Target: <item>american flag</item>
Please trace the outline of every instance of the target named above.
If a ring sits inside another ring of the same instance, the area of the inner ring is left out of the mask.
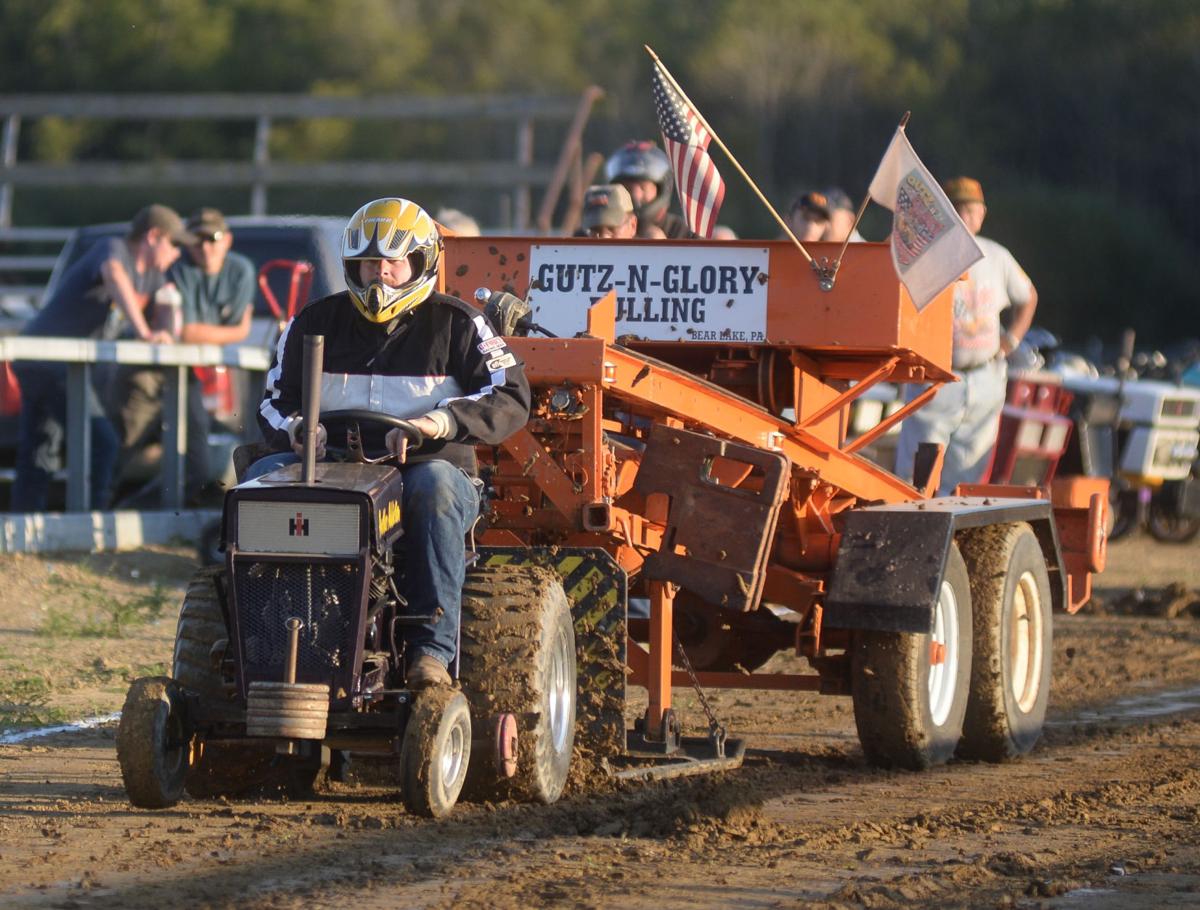
[[[656,60],[654,64],[652,92],[667,155],[670,159],[684,214],[689,229],[699,237],[708,238],[716,225],[725,190],[724,182],[707,151],[711,135],[694,109],[680,95],[665,77],[661,63]]]

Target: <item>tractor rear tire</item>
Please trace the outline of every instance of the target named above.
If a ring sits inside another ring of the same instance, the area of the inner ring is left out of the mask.
[[[1032,528],[1024,522],[991,526],[964,534],[961,542],[970,577],[974,624],[972,678],[963,738],[958,751],[960,757],[997,763],[1030,752],[1042,734],[1051,682],[1052,640],[1052,607],[1049,578],[1043,552]]]
[[[218,597],[215,580],[224,572],[222,566],[206,566],[196,572],[189,584],[178,619],[173,659],[172,676],[181,686],[205,700],[229,701],[232,694],[223,684],[218,671],[213,668],[212,652],[217,643],[229,639]]]
[[[400,761],[404,803],[410,812],[425,817],[442,818],[452,810],[462,790],[469,766],[471,751],[471,726],[470,711],[466,698],[459,690],[434,685],[419,692],[410,713],[402,744]]]
[[[574,745],[577,692],[576,652],[571,608],[558,574],[546,568],[526,565],[472,568],[468,573],[463,593],[462,636],[460,682],[470,704],[476,731],[490,730],[497,714],[512,714],[518,723],[517,768],[513,778],[500,778],[495,769],[494,745],[485,737],[478,742],[469,769],[468,794],[471,799],[495,801],[508,798],[551,804],[562,795],[570,769]]]
[[[126,696],[116,738],[117,756],[126,791],[132,804],[140,808],[159,809],[175,805],[182,797],[188,765],[190,732],[186,719],[182,693],[175,681],[162,677],[147,677],[134,680]]]
[[[857,732],[867,760],[875,766],[922,770],[945,763],[954,753],[961,737],[968,698],[971,669],[972,606],[970,584],[966,567],[957,547],[952,543],[934,613],[934,630],[930,633],[864,631],[856,634],[852,652],[852,694]],[[935,662],[934,645],[941,645],[941,659]]]
[[[179,685],[209,704],[230,703],[235,692],[226,687],[213,663],[213,648],[229,638],[216,589],[216,580],[224,571],[223,566],[209,566],[199,570],[190,582],[178,620],[173,661],[172,676]],[[257,790],[272,781],[277,762],[274,750],[268,746],[231,743],[200,743],[200,757],[188,771],[185,784],[188,794],[196,798],[213,798],[223,796],[240,796]]]

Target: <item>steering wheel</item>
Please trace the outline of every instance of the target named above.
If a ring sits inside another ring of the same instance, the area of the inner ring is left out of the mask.
[[[415,450],[421,446],[425,437],[412,421],[396,417],[392,415],[367,409],[341,409],[329,411],[325,411],[320,414],[321,421],[343,421],[347,422],[347,447],[326,446],[326,453],[335,453],[352,461],[374,465],[397,457],[392,452],[375,458],[367,456],[362,447],[362,436],[357,423],[364,421],[400,429],[407,441],[409,450]],[[302,439],[303,428],[302,424],[297,436]]]

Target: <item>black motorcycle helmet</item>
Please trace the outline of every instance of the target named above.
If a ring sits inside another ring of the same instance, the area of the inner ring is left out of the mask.
[[[608,183],[619,183],[625,180],[649,180],[659,188],[655,199],[635,209],[639,222],[654,224],[660,221],[669,206],[673,184],[670,163],[666,155],[653,141],[635,140],[627,143],[611,155],[604,166]]]

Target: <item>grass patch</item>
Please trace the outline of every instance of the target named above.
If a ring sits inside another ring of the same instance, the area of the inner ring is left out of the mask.
[[[66,592],[69,605],[55,605],[50,607],[39,628],[41,632],[50,637],[124,638],[131,627],[157,621],[172,602],[172,591],[157,582],[150,591],[124,598],[87,591],[75,592],[77,596],[69,596],[77,585],[55,577],[50,583]]]
[[[170,676],[169,664],[164,661],[146,663],[120,664],[111,663],[103,657],[96,657],[90,665],[77,671],[75,682],[79,685],[115,686],[123,687],[140,677]]]
[[[48,680],[41,676],[27,676],[4,681],[0,685],[0,730],[51,725],[65,722],[69,717],[63,709],[48,706],[47,701],[52,693],[52,687]]]

